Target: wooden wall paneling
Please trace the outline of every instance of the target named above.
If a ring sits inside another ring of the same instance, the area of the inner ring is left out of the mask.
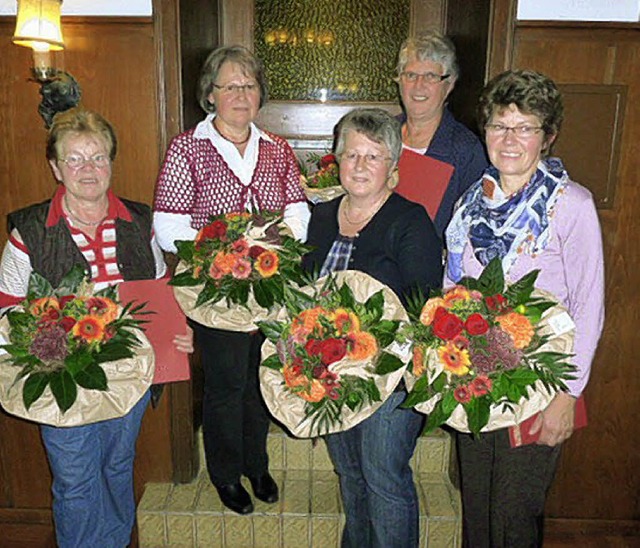
[[[515,29],[517,6],[517,0],[491,0],[491,12],[489,21],[486,69],[485,81],[487,81],[496,75],[510,68],[512,64],[513,44]]]
[[[611,209],[599,211],[603,233],[606,279],[606,318],[604,331],[594,362],[591,379],[586,391],[590,420],[589,427],[577,433],[565,444],[556,480],[552,488],[547,505],[547,516],[561,520],[551,527],[579,530],[588,526],[590,530],[621,530],[638,537],[640,514],[640,439],[637,434],[637,395],[640,391],[640,372],[636,364],[640,349],[640,339],[636,334],[640,307],[640,247],[637,242],[640,236],[640,113],[640,25],[548,24],[547,23],[518,24],[515,37],[514,68],[532,68],[548,74],[559,84],[613,85],[626,87],[627,95],[615,197]],[[580,158],[581,142],[577,138],[573,148]],[[598,135],[584,135],[584,139],[597,140]]]

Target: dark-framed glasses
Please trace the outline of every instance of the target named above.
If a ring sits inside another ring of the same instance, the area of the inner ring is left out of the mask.
[[[238,94],[242,92],[250,93],[255,92],[259,90],[258,84],[254,82],[253,83],[241,84],[233,84],[221,85],[213,84],[213,87],[219,90],[223,93],[230,94]]]
[[[450,74],[446,74],[442,75],[432,72],[419,73],[410,71],[405,71],[400,73],[400,77],[404,82],[411,83],[416,83],[420,78],[424,79],[427,83],[432,84],[436,84],[441,82],[450,77]]]
[[[504,137],[511,130],[515,136],[525,139],[530,138],[539,133],[543,128],[538,126],[522,125],[510,127],[502,124],[485,124],[485,130],[487,134],[498,137]]]
[[[79,169],[90,163],[97,168],[103,168],[109,165],[111,160],[109,156],[105,154],[97,154],[89,158],[86,158],[77,154],[71,154],[59,161],[66,164],[71,169]]]

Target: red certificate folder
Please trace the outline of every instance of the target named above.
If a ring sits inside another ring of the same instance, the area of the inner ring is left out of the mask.
[[[509,428],[510,443],[511,447],[517,447],[534,443],[538,441],[541,432],[539,431],[532,435],[529,431],[539,414],[537,413],[531,417],[519,424]],[[582,394],[576,401],[574,421],[574,430],[587,426],[587,417],[586,406]]]
[[[168,278],[133,281],[122,282],[118,287],[120,299],[123,304],[133,301],[139,304],[146,302],[145,310],[155,313],[138,316],[149,322],[143,325],[146,335],[155,351],[155,371],[153,384],[159,384],[186,380],[190,379],[189,355],[178,351],[172,341],[175,335],[186,333],[187,327],[186,318],[175,299],[172,287],[167,284]]]
[[[407,199],[418,203],[424,206],[432,220],[434,220],[439,207],[454,170],[452,165],[409,150],[403,149],[399,162],[399,183],[396,188],[396,192]]]

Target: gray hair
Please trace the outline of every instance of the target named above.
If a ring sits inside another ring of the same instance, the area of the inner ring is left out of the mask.
[[[416,37],[411,37],[405,40],[401,46],[398,57],[397,70],[398,76],[403,72],[407,64],[414,58],[420,61],[430,61],[442,65],[444,72],[450,75],[450,81],[453,82],[458,78],[459,71],[454,44],[449,38],[434,30],[422,33]]]
[[[260,89],[260,108],[267,102],[268,92],[262,64],[247,48],[237,45],[232,46],[226,46],[218,48],[209,54],[201,70],[197,93],[198,102],[203,110],[208,113],[214,113],[216,109],[214,104],[211,103],[208,98],[212,91],[220,70],[225,62],[230,62],[241,66],[245,75],[254,78],[258,84]]]
[[[390,155],[393,165],[397,165],[402,149],[401,124],[397,119],[381,108],[359,108],[351,111],[340,119],[336,128],[336,140],[335,153],[338,159],[344,150],[347,133],[353,131],[362,134],[371,140],[386,147]]]

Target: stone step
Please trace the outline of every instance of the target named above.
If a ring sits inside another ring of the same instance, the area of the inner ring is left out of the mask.
[[[148,484],[137,511],[140,546],[146,548],[165,546],[176,547],[199,546],[227,548],[338,547],[344,520],[341,508],[338,480],[323,440],[296,439],[289,436],[273,424],[268,439],[271,472],[280,487],[280,501],[273,506],[254,499],[255,511],[250,517],[235,514],[223,506],[205,471],[201,435],[199,436],[201,469],[196,481],[186,485]],[[461,515],[459,493],[450,481],[452,453],[450,436],[441,429],[420,437],[411,463],[420,499],[420,547],[460,547]],[[243,480],[246,488],[251,491],[247,481]]]
[[[201,473],[195,481],[187,485],[148,484],[138,509],[138,523],[139,543],[142,548],[168,547],[249,548],[331,548],[339,546],[344,517],[342,513],[337,476],[331,470],[273,470],[273,475],[280,487],[280,500],[274,505],[255,500],[255,511],[251,515],[241,516],[224,508],[205,472]],[[440,548],[460,546],[461,516],[459,494],[450,482],[447,472],[418,473],[415,478],[420,500],[420,547]]]
[[[278,426],[272,423],[268,437],[267,444],[269,459],[269,467],[270,471],[285,470],[304,470],[333,471],[333,467],[324,442],[319,437],[314,440],[294,438],[287,434]],[[448,472],[454,467],[451,437],[448,433],[437,428],[434,432],[420,436],[410,464],[415,473],[427,473]],[[201,429],[196,436],[200,454],[199,459],[201,472],[205,470],[205,461]]]

